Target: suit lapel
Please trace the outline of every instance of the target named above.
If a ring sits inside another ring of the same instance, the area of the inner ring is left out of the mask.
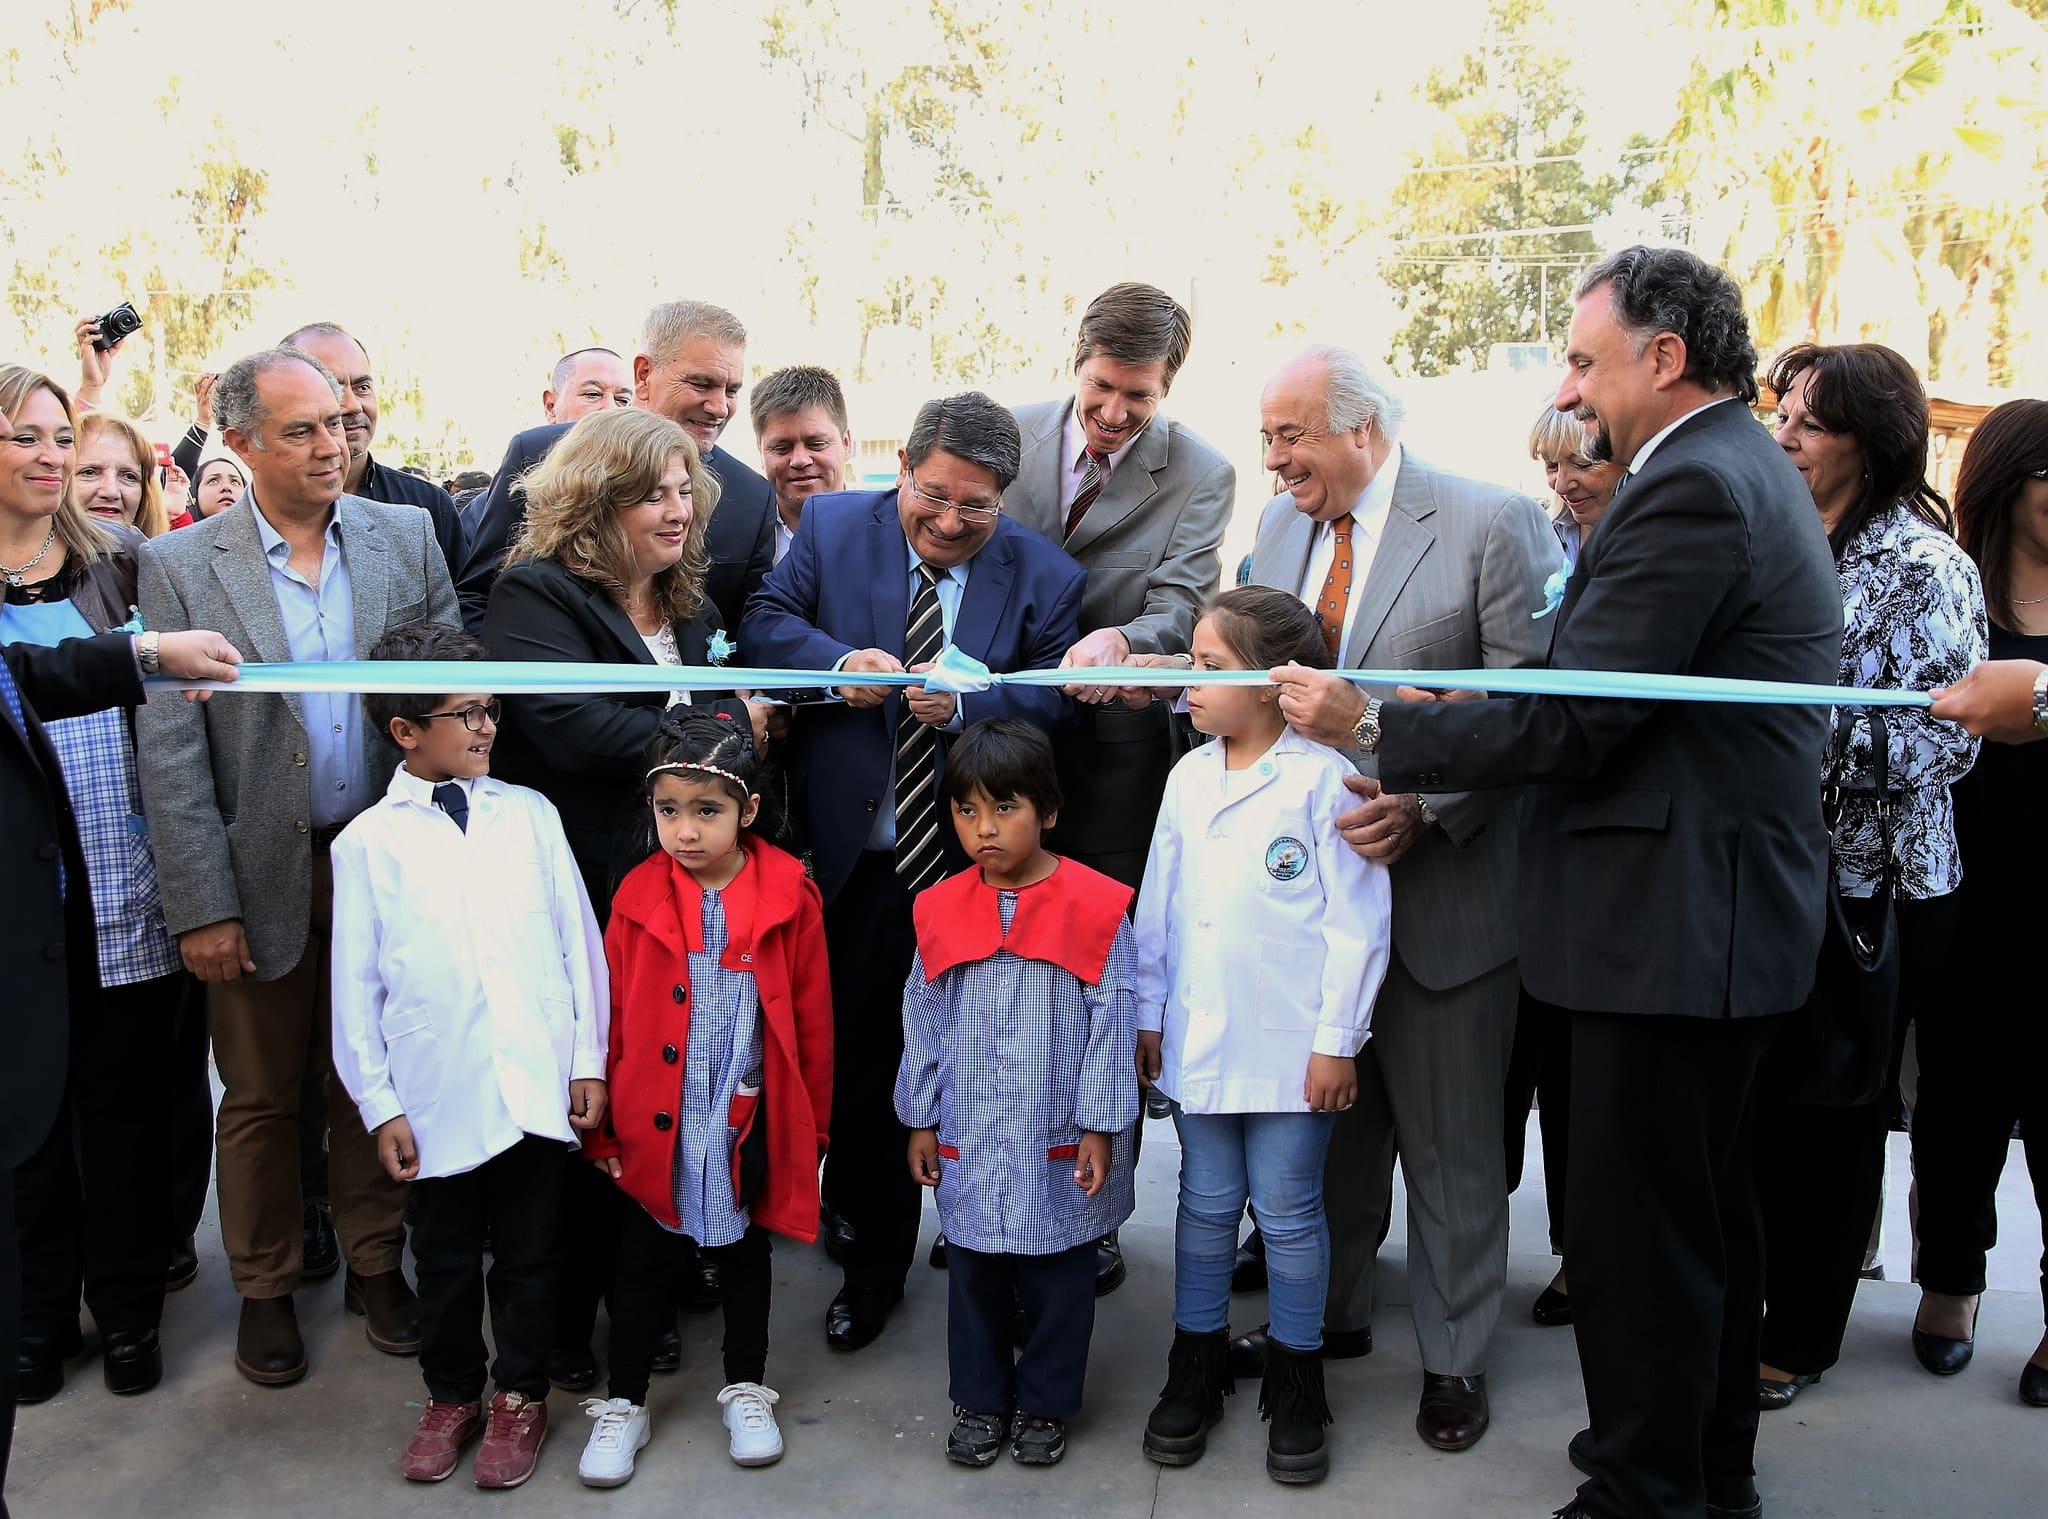
[[[1307,571],[1318,524],[1292,508],[1291,502],[1275,534],[1265,570],[1272,578],[1270,583],[1281,589],[1293,590],[1301,586]],[[1317,588],[1308,588],[1301,598],[1306,602],[1312,600]]]
[[[594,586],[590,588],[591,605],[597,618],[611,632],[628,658],[643,664],[657,663],[639,631],[623,608],[618,605],[611,595]]]
[[[1013,535],[999,528],[997,533],[969,563],[968,579],[950,641],[963,652],[986,661],[1002,622],[1016,574]]]
[[[1061,538],[1060,497],[1064,425],[1072,401],[1049,408],[1047,417],[1025,445],[1014,490],[1018,505],[1017,520],[1057,542]]]
[[[1066,545],[1070,554],[1077,554],[1142,509],[1157,493],[1157,476],[1165,471],[1168,461],[1167,419],[1155,414],[1151,424],[1132,446]]]
[[[875,620],[871,645],[902,657],[909,604],[908,576],[909,552],[897,508],[895,491],[880,492],[875,514],[869,525],[869,580],[873,590],[871,603]]]
[[[246,510],[225,513],[222,527],[214,542],[213,571],[230,606],[241,623],[252,653],[263,663],[288,663],[292,657],[271,580],[271,570],[256,524],[254,499],[246,498]],[[304,727],[303,703],[298,693],[283,693],[283,699],[296,720]]]
[[[1365,582],[1345,650],[1346,668],[1364,668],[1366,654],[1413,571],[1435,539],[1425,520],[1435,509],[1425,474],[1411,458],[1404,456],[1374,558]]]
[[[384,635],[390,594],[390,561],[381,525],[369,512],[363,510],[355,498],[345,495],[337,503],[337,519],[342,550],[346,558],[352,604],[356,657],[362,660]]]

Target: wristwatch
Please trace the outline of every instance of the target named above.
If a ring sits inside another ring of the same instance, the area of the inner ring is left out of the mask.
[[[1352,730],[1356,746],[1362,752],[1368,754],[1376,753],[1381,737],[1380,713],[1383,703],[1379,698],[1368,699],[1363,713]]]
[[[144,676],[160,675],[159,632],[147,630],[134,638],[134,650],[140,670]]]
[[[1427,798],[1417,793],[1416,797],[1418,814],[1424,827],[1436,826],[1439,821],[1438,816]]]
[[[2034,725],[2040,731],[2048,734],[2048,668],[2044,668],[2037,676],[2032,687],[2032,709]]]

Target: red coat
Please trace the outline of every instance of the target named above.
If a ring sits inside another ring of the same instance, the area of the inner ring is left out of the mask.
[[[820,894],[795,858],[751,837],[744,844],[748,865],[723,892],[729,940],[722,962],[729,969],[753,972],[763,1019],[763,1087],[760,1099],[734,1099],[744,1141],[756,1122],[766,1122],[766,1174],[749,1210],[753,1223],[803,1242],[815,1240],[819,1215],[818,1164],[826,1145],[832,1093],[833,1025]],[[603,1126],[583,1140],[586,1155],[621,1159],[620,1186],[648,1212],[672,1228],[678,1224],[673,1175],[680,1096],[680,1054],[687,1049],[690,1003],[688,952],[701,947],[701,892],[685,869],[658,852],[628,873],[614,898],[605,942],[612,983],[608,1062],[609,1106]]]

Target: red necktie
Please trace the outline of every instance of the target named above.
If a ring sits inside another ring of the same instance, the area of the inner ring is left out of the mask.
[[[1091,505],[1098,496],[1106,480],[1106,456],[1087,448],[1084,452],[1084,469],[1082,481],[1067,514],[1065,526],[1065,537],[1071,538]]]

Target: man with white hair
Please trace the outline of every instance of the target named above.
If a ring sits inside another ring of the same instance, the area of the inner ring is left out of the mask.
[[[1394,872],[1393,955],[1359,1065],[1359,1099],[1333,1123],[1324,1190],[1333,1252],[1322,1348],[1332,1358],[1370,1352],[1375,1257],[1389,1201],[1397,1145],[1407,1184],[1412,1313],[1424,1369],[1417,1433],[1438,1450],[1468,1449],[1488,1428],[1485,1359],[1504,1293],[1508,1220],[1502,1094],[1517,1008],[1514,830],[1493,824],[1515,799],[1512,791],[1382,795],[1373,758],[1354,752],[1348,786],[1364,800],[1347,841]],[[1251,568],[1252,581],[1298,594],[1321,621],[1331,657],[1340,668],[1436,669],[1540,665],[1546,656],[1550,624],[1535,617],[1560,555],[1543,513],[1529,496],[1444,472],[1405,452],[1398,440],[1402,400],[1352,352],[1318,346],[1282,367],[1260,398],[1264,463],[1285,489],[1263,511]],[[1264,1351],[1256,1335],[1235,1347],[1240,1358]]]

